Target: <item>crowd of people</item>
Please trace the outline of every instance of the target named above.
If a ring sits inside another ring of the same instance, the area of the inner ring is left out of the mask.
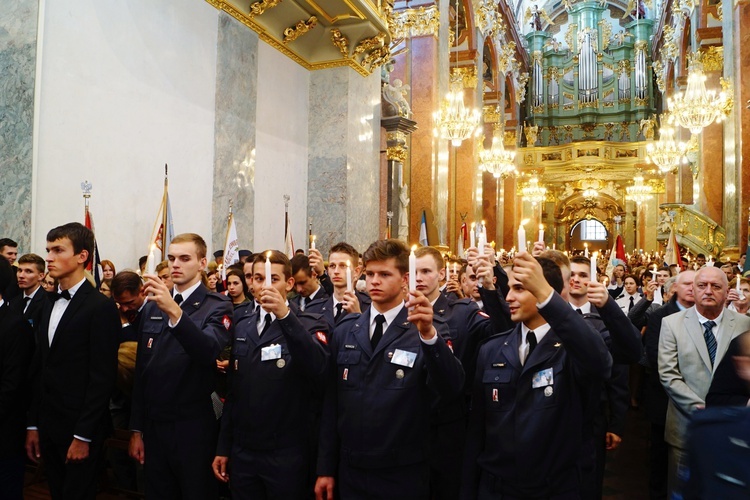
[[[43,463],[52,499],[95,499],[105,462],[123,491],[144,491],[148,499],[560,499],[601,499],[606,455],[624,441],[627,408],[644,408],[651,426],[648,481],[651,498],[747,498],[750,493],[750,461],[747,452],[750,423],[750,281],[740,275],[742,262],[716,264],[701,255],[681,266],[664,264],[658,255],[638,253],[621,260],[550,250],[538,241],[530,252],[497,255],[492,247],[470,248],[463,256],[447,256],[431,246],[410,251],[399,239],[376,240],[362,254],[345,241],[331,246],[326,259],[319,250],[299,251],[291,258],[278,250],[240,251],[240,262],[225,266],[220,251],[210,263],[204,238],[191,232],[175,236],[166,249],[167,259],[147,273],[143,257],[137,269],[116,271],[114,262],[102,261],[99,281],[86,271],[94,251],[94,234],[78,222],[53,228],[46,237],[46,257],[19,251],[16,241],[0,238],[0,487],[0,498],[21,499],[27,463]],[[104,445],[115,429],[129,434],[128,453]]]

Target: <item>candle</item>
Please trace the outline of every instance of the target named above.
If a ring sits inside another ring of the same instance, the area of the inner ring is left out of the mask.
[[[445,277],[446,281],[449,280],[450,274],[449,268],[449,264],[447,260],[445,262]]]
[[[556,243],[553,243],[553,245],[552,249],[555,250],[556,248]]]
[[[597,256],[598,256],[597,252],[593,252],[590,263],[590,281],[597,281],[598,277],[597,264]]]
[[[543,242],[544,242],[544,226],[541,224],[539,224],[539,234],[538,241]]]
[[[652,273],[652,278],[655,282],[657,280],[658,270],[657,272],[657,267],[655,264],[650,272]]]
[[[271,251],[266,252],[265,267],[265,285],[266,287],[270,287],[272,283],[271,274],[272,274],[271,267],[271,263],[270,259],[271,255]]]
[[[471,243],[470,247],[476,247],[476,239],[475,224],[473,221],[471,224],[470,236],[471,236],[470,244]]]
[[[518,231],[518,244],[519,252],[526,250],[526,232],[524,226],[528,221],[528,218],[521,221]]]
[[[409,256],[409,292],[416,290],[416,257],[415,253],[416,245],[413,245]]]
[[[584,256],[588,258],[589,257],[588,244],[586,243],[584,243]]]
[[[157,264],[156,259],[155,253],[156,245],[152,244],[150,248],[149,254],[147,258],[146,269],[146,274],[153,275],[157,273],[155,269]]]
[[[454,275],[457,274],[457,265],[454,261],[453,266],[453,273]]]
[[[353,291],[352,280],[351,261],[347,259],[347,268],[346,272],[347,286],[347,291]]]
[[[316,235],[312,235],[311,243],[310,245],[310,249],[316,249]]]
[[[486,238],[486,234],[484,231],[480,231],[479,234],[477,247],[478,245],[479,255],[485,255]]]
[[[741,285],[740,281],[741,279],[741,275],[738,273],[736,277],[736,290],[740,297],[740,300],[744,300],[744,295],[741,290],[740,285]]]

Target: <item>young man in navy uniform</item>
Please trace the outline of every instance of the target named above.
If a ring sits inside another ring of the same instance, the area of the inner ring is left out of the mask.
[[[332,360],[322,418],[316,499],[332,499],[336,488],[341,498],[397,498],[424,499],[428,498],[430,407],[438,395],[449,400],[461,394],[464,378],[460,363],[434,325],[432,304],[421,291],[409,290],[409,302],[403,303],[408,279],[409,250],[400,240],[376,240],[363,255],[367,287],[373,305],[362,314],[350,314],[339,323],[330,342]],[[436,319],[436,323],[443,329],[442,320]]]
[[[563,288],[561,269],[549,259],[535,259],[525,251],[516,255],[512,270],[508,273],[510,290],[507,297],[512,320],[519,323],[513,330],[491,338],[480,348],[475,375],[464,465],[462,499],[518,498],[579,498],[577,463],[581,447],[586,394],[590,393],[589,384],[600,384],[610,373],[612,360],[602,337],[558,295]]]
[[[132,403],[130,455],[144,465],[147,498],[160,499],[177,498],[203,500],[216,496],[216,483],[210,469],[215,452],[217,427],[211,397],[215,387],[216,358],[231,339],[233,311],[231,301],[225,296],[210,292],[201,282],[201,271],[206,265],[206,243],[198,234],[186,233],[175,237],[169,245],[168,258],[174,289],[170,291],[156,275],[147,275],[143,293],[150,296],[142,312]]]
[[[320,283],[318,274],[312,266],[311,259],[306,255],[296,255],[291,259],[292,273],[294,280],[294,288],[297,293],[297,298],[294,299],[294,303],[302,311],[319,313],[322,307],[330,296]]]
[[[85,277],[85,267],[92,257],[94,248],[94,234],[80,223],[69,223],[53,229],[47,234],[47,262],[50,275],[59,281],[58,293],[45,304],[36,332],[36,349],[32,369],[34,384],[32,405],[29,413],[26,446],[27,454],[34,462],[43,457],[52,498],[92,499],[96,496],[97,479],[102,466],[104,441],[112,429],[108,406],[116,378],[118,340],[120,321],[115,303],[98,292]]]
[[[251,308],[244,308],[245,315],[237,317],[232,354],[228,368],[230,389],[225,402],[217,453],[213,463],[214,474],[220,481],[229,482],[233,499],[285,498],[291,500],[309,498],[312,492],[312,481],[310,465],[314,450],[310,437],[314,435],[313,422],[314,394],[321,394],[329,356],[327,349],[328,337],[327,324],[320,316],[303,313],[287,302],[286,295],[294,285],[290,261],[282,252],[270,251],[272,285],[266,286],[265,252],[256,256],[253,262],[253,292],[262,306],[260,314],[254,313]]]

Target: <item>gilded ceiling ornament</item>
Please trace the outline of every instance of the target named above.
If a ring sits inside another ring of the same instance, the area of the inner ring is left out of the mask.
[[[387,154],[387,159],[398,162],[403,164],[406,163],[407,157],[407,152],[405,148],[401,146],[396,146],[392,147],[388,147],[386,152]]]
[[[354,50],[354,55],[357,55],[383,47],[385,41],[386,35],[383,33],[378,33],[378,35],[368,38],[361,40]]]
[[[451,72],[450,79],[451,83],[459,83],[459,81],[464,88],[470,88],[474,89],[477,87],[478,79],[476,66],[473,65],[469,66],[464,66],[451,68]]]
[[[516,96],[516,101],[519,105],[525,100],[526,92],[526,87],[529,79],[529,75],[526,71],[518,75],[516,81],[517,81]]]
[[[284,35],[283,42],[286,43],[292,42],[302,35],[306,33],[315,27],[317,23],[317,19],[315,16],[311,16],[307,21],[303,20],[298,21],[294,26],[286,28],[283,33]]]
[[[407,9],[395,12],[390,15],[388,19],[389,29],[393,38],[412,37],[430,35],[437,36],[440,24],[439,19],[439,12],[436,4],[426,8],[423,6],[416,9]]]
[[[601,29],[602,42],[601,47],[603,51],[607,49],[609,45],[612,34],[612,25],[605,19],[603,19],[598,23]]]
[[[701,51],[699,59],[703,65],[703,69],[705,72],[716,71],[723,71],[724,60],[723,55],[723,46],[711,46],[704,50]]]
[[[274,7],[278,5],[282,0],[263,0],[261,1],[255,2],[250,5],[248,14],[250,18],[263,14],[266,10]]]
[[[340,30],[333,28],[331,31],[331,38],[333,43],[340,51],[344,57],[349,57],[349,48],[348,41],[347,37],[342,34]]]
[[[473,5],[475,12],[475,18],[476,26],[479,28],[483,35],[491,37],[499,35],[504,35],[506,31],[506,26],[497,8],[497,4],[492,0],[474,0]]]
[[[725,78],[721,77],[720,80],[721,87],[725,97],[723,109],[725,116],[729,116],[732,110],[733,106],[733,101],[734,91],[733,84],[730,78]]]

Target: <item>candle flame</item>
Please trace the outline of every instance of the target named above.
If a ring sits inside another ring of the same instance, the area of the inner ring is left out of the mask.
[[[413,252],[417,249],[417,245],[415,244],[413,245],[412,246],[411,251]]]
[[[526,218],[528,219],[525,219],[521,220],[520,225],[520,226],[524,226],[528,223],[530,219]]]
[[[347,260],[347,267],[351,267],[351,261],[349,260]]]
[[[270,250],[266,252],[266,259],[270,259],[272,253]]]
[[[539,230],[544,230],[544,226],[543,224],[539,224]]]

